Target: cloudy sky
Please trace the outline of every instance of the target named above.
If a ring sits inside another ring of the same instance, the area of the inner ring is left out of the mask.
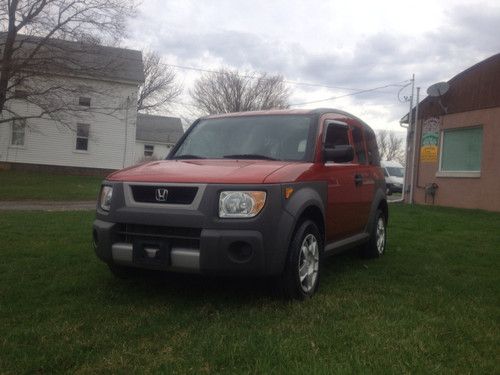
[[[293,91],[290,102],[294,108],[332,107],[349,111],[365,120],[375,128],[399,129],[399,120],[407,111],[408,105],[398,100],[398,90],[415,74],[417,86],[422,88],[422,99],[428,86],[433,83],[449,79],[466,68],[500,51],[500,1],[458,1],[453,0],[385,1],[255,0],[251,1],[227,0],[144,0],[135,19],[131,21],[127,45],[136,48],[146,47],[160,52],[166,64],[212,70],[221,67],[283,75]],[[193,117],[188,91],[201,72],[177,67],[175,71],[186,92],[172,110],[173,114]],[[408,96],[410,91],[408,87],[401,91],[400,97]],[[379,88],[383,88],[353,95],[356,91]]]

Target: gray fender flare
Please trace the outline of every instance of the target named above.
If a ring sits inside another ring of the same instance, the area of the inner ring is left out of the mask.
[[[325,224],[326,218],[325,216],[327,199],[327,188],[326,184],[320,183],[314,183],[307,186],[298,187],[296,191],[292,195],[289,200],[285,202],[285,209],[294,219],[294,223],[293,228],[290,228],[287,239],[289,244],[292,235],[297,225],[299,219],[306,209],[312,206],[318,208],[321,213],[323,220],[323,224]]]

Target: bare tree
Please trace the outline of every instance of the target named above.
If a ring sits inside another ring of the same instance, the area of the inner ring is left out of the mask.
[[[91,76],[116,69],[116,62],[112,59],[91,59],[95,54],[97,44],[102,38],[113,39],[123,34],[126,17],[130,15],[135,7],[135,2],[126,0],[3,0],[0,6],[0,26],[2,30],[0,34],[0,123],[39,117],[49,117],[63,122],[63,114],[69,110],[80,111],[85,110],[77,107],[72,108],[68,97],[74,97],[74,92],[92,92],[95,88],[82,86],[69,88],[57,77],[62,75]],[[10,106],[9,101],[21,98],[39,109],[36,113],[19,113]],[[77,44],[70,42],[82,42]]]
[[[382,160],[392,160],[397,161],[404,166],[405,162],[404,139],[397,136],[396,132],[385,130],[380,130],[377,134],[377,140],[380,156]]]
[[[194,105],[204,112],[210,114],[280,108],[287,108],[290,94],[283,77],[279,75],[269,76],[266,74],[241,74],[237,71],[233,71],[222,69],[217,72],[207,73],[195,82],[194,89],[190,92]]]
[[[144,84],[139,88],[138,103],[138,111],[147,112],[152,112],[164,109],[168,109],[170,103],[182,93],[182,88],[176,82],[176,76],[173,69],[163,64],[160,57],[156,52],[150,51],[143,51],[143,60],[145,80]]]

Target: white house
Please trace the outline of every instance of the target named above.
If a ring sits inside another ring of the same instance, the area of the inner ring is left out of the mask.
[[[135,151],[135,162],[138,163],[145,160],[162,159],[166,157],[171,149],[183,134],[183,128],[180,118],[142,114],[137,114],[137,121]]]
[[[47,116],[0,124],[0,164],[14,166],[29,165],[70,167],[108,169],[118,169],[134,164],[137,106],[137,94],[139,85],[144,82],[142,55],[140,51],[108,47],[56,40],[52,40],[47,50],[55,49],[54,69],[29,79],[29,86],[44,89],[48,87],[61,87],[66,94],[64,99],[72,110],[59,116],[65,121],[56,121]],[[11,111],[2,113],[5,119],[8,113],[17,113],[23,116],[29,116],[40,112],[40,107],[25,99],[30,97],[19,87],[8,104]],[[61,62],[66,64],[70,61],[78,61],[78,65],[89,69],[65,69]]]

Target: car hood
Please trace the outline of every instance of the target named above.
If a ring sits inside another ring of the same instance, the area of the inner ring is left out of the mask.
[[[194,160],[168,160],[156,161],[130,167],[113,173],[106,178],[111,181],[150,182],[173,183],[234,183],[257,184],[265,182],[266,178],[278,170],[287,166],[299,163],[279,161],[257,160],[232,160],[210,159]]]

